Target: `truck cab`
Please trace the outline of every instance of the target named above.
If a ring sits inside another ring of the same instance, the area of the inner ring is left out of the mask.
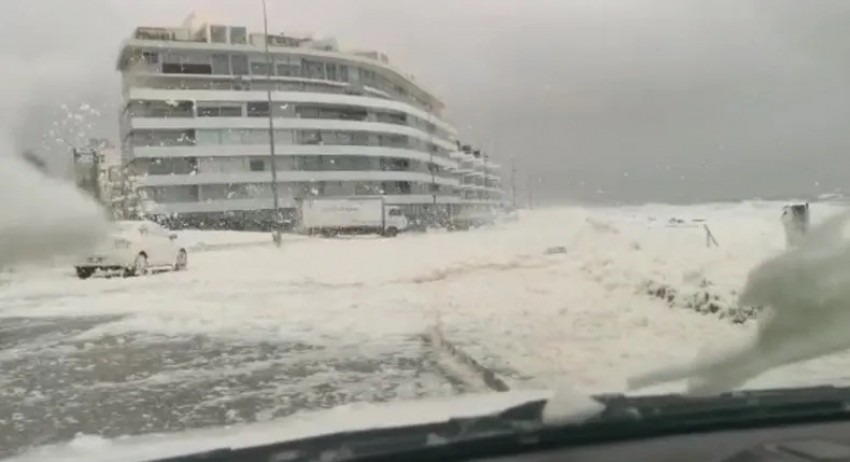
[[[383,234],[387,236],[394,236],[409,226],[409,222],[407,218],[400,207],[388,206],[385,209],[385,225]]]

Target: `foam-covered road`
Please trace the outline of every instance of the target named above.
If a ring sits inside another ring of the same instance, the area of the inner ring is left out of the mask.
[[[147,432],[174,431],[187,428],[266,419],[290,414],[296,411],[331,407],[349,402],[409,399],[464,391],[463,385],[441,374],[430,358],[430,351],[416,339],[400,339],[391,345],[373,347],[368,354],[345,355],[339,348],[295,342],[222,341],[202,336],[170,337],[141,339],[133,335],[109,336],[93,341],[74,340],[76,335],[112,319],[90,318],[79,321],[47,318],[40,321],[6,319],[2,331],[4,346],[0,431],[0,455],[6,455],[20,447],[69,439],[78,433],[114,436]],[[9,354],[10,349],[25,348],[27,353]]]
[[[417,332],[401,332],[369,340],[353,332],[347,337],[334,328],[323,334],[321,325],[308,328],[303,323],[305,312],[327,313],[326,324],[334,325],[333,313],[319,296],[314,306],[280,303],[268,292],[298,290],[292,287],[262,286],[262,271],[257,279],[241,277],[236,294],[226,282],[234,278],[220,268],[254,260],[255,265],[242,265],[241,274],[256,268],[260,256],[274,250],[270,247],[195,253],[191,270],[182,274],[160,274],[143,278],[78,281],[70,271],[55,270],[39,279],[6,283],[0,293],[0,369],[0,458],[25,447],[70,439],[79,433],[109,436],[166,431],[280,417],[298,411],[331,407],[350,402],[373,402],[476,391],[436,365],[433,351]],[[208,309],[223,316],[211,314],[192,316],[192,312]],[[238,318],[245,329],[227,322]]]
[[[520,222],[467,232],[402,235],[394,239],[291,239],[279,250],[270,245],[266,236],[235,235],[212,239],[197,231],[193,237],[209,244],[205,252],[190,252],[190,271],[137,278],[77,280],[67,268],[0,274],[0,456],[30,445],[66,440],[79,433],[109,436],[166,431],[266,419],[346,403],[431,397],[501,388],[548,388],[562,381],[588,392],[622,392],[626,377],[666,362],[686,361],[705,348],[742,341],[753,331],[752,323],[734,324],[726,309],[734,308],[736,292],[752,265],[785,245],[773,204],[723,204],[694,207],[649,206],[641,208],[540,210],[525,215]],[[848,383],[842,374],[850,360],[846,355],[797,365],[765,376],[763,383],[773,385]],[[445,360],[449,350],[459,350],[497,377],[492,380]],[[706,222],[720,245],[706,248],[703,226],[669,227],[670,218]],[[435,349],[432,332],[440,332],[453,348]],[[661,285],[676,296],[659,298],[646,288]],[[705,310],[694,300],[709,300],[718,310]]]

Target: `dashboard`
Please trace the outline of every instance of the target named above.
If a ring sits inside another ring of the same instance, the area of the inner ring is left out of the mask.
[[[850,462],[850,422],[833,422],[835,423],[814,424],[744,430],[734,430],[695,434],[668,436],[647,439],[592,445],[503,457],[475,459],[482,462],[552,462],[559,461],[582,462],[696,462],[700,461],[723,462],[780,462],[811,461]]]
[[[351,460],[361,462],[457,462],[461,461],[500,462],[797,462],[809,461],[850,462],[850,387],[822,387],[743,391],[705,397],[691,397],[672,394],[651,396],[600,395],[593,397],[605,406],[598,416],[577,423],[545,426],[541,419],[547,400],[529,401],[494,414],[423,424],[331,434],[240,449],[228,448],[165,460],[159,462],[226,462],[247,461],[292,462]]]

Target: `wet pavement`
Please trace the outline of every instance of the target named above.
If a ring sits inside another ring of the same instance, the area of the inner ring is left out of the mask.
[[[28,447],[64,441],[81,434],[109,437],[139,433],[180,431],[184,429],[272,419],[301,411],[328,408],[352,402],[374,402],[450,395],[476,391],[439,367],[431,347],[419,336],[391,339],[378,345],[332,347],[302,343],[278,343],[226,340],[201,336],[170,337],[132,334],[101,337],[91,341],[81,340],[77,336],[102,324],[117,321],[121,316],[95,316],[76,318],[3,318],[0,326],[0,459]]]
[[[436,324],[447,330],[444,337],[503,378],[523,380],[483,342],[488,330],[471,337],[465,326],[456,332],[436,321],[437,308],[450,307],[453,299],[434,286],[463,272],[428,263],[409,271],[390,258],[364,272],[360,262],[376,252],[398,253],[404,240],[346,242],[344,259],[339,257],[342,245],[318,240],[289,245],[281,251],[255,246],[192,253],[190,270],[136,278],[78,280],[70,267],[60,265],[0,273],[0,459],[30,447],[66,441],[80,434],[107,438],[260,421],[352,403],[376,403],[491,391],[494,387],[475,375],[480,365],[469,362],[461,371],[427,337]]]

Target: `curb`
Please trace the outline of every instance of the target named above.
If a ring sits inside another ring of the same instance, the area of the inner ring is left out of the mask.
[[[212,251],[234,249],[238,248],[257,247],[273,244],[272,242],[258,241],[254,242],[227,243],[213,244],[208,244],[200,243],[187,247],[187,250],[198,252]]]
[[[712,292],[708,285],[700,288],[687,288],[683,290],[665,283],[649,280],[643,282],[640,287],[640,291],[652,298],[660,300],[672,308],[683,309],[700,314],[716,316],[718,319],[725,320],[734,324],[743,324],[757,319],[762,309],[758,307],[752,307],[740,306],[735,303],[729,303],[723,294]]]

